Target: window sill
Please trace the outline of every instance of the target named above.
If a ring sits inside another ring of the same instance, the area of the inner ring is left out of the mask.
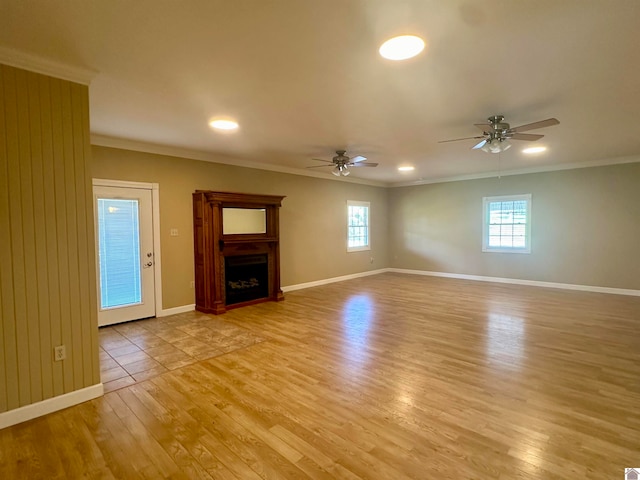
[[[483,248],[482,251],[484,253],[502,253],[523,254],[530,254],[531,250],[530,249],[520,248]]]
[[[347,249],[347,253],[362,251],[367,251],[371,250],[371,247],[369,246],[364,246],[362,247],[348,247]]]

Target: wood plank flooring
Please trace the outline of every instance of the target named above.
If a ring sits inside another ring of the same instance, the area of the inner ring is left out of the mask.
[[[264,341],[150,376],[98,399],[0,431],[0,478],[203,479],[588,479],[623,478],[625,467],[640,466],[640,298],[387,273],[288,293],[284,302],[260,304],[205,318],[236,327]],[[155,329],[168,319],[157,319]]]

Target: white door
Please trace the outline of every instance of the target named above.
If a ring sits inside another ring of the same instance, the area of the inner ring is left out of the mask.
[[[96,228],[96,241],[98,284],[98,324],[101,326],[155,316],[153,231],[152,196],[150,189],[100,186],[96,185],[93,190]]]

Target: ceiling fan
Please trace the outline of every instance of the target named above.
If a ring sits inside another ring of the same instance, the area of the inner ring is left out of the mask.
[[[535,141],[541,139],[545,135],[536,134],[520,133],[527,131],[556,125],[560,123],[557,119],[552,118],[511,128],[509,124],[504,121],[504,116],[500,115],[495,115],[488,118],[489,123],[475,124],[483,133],[482,135],[442,141],[437,143],[444,143],[472,139],[483,139],[471,148],[475,150],[480,149],[489,153],[499,153],[506,150],[511,146],[507,140],[516,140]]]
[[[336,156],[332,157],[332,161],[314,158],[313,160],[324,162],[331,165],[319,165],[307,167],[308,168],[318,168],[333,165],[334,167],[331,173],[336,176],[345,176],[349,175],[349,167],[376,167],[379,163],[366,162],[367,158],[363,156],[359,155],[352,157],[347,156],[345,150],[336,150]]]

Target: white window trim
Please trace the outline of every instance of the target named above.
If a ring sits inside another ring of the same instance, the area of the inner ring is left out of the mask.
[[[347,230],[346,234],[347,252],[367,251],[371,249],[371,237],[370,233],[371,215],[371,211],[370,202],[360,201],[347,200],[347,219],[346,224]],[[365,246],[349,247],[349,206],[358,206],[367,207],[368,214],[367,217],[367,234],[368,244]]]
[[[519,195],[507,195],[501,196],[483,197],[482,237],[482,251],[489,253],[508,253],[531,254],[531,219],[532,209],[531,194],[521,194]],[[493,202],[515,201],[526,200],[527,204],[527,220],[525,226],[526,230],[525,241],[525,247],[489,247],[489,214],[488,205]]]

